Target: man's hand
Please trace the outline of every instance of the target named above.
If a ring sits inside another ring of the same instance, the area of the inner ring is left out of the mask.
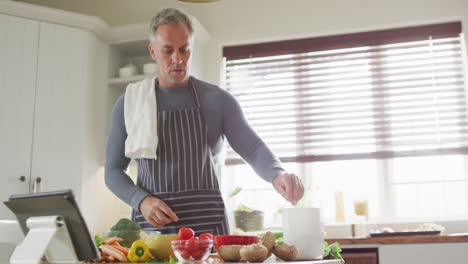
[[[297,175],[285,172],[275,177],[273,181],[273,185],[277,192],[281,194],[286,200],[290,202],[294,205],[301,199],[304,193],[304,188],[303,184],[301,180]]]
[[[140,204],[140,210],[146,221],[155,227],[162,227],[172,222],[177,222],[178,218],[176,215],[165,202],[155,197],[147,196],[143,200]]]

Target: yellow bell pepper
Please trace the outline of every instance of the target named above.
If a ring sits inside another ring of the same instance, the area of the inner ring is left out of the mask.
[[[148,246],[146,244],[143,240],[137,240],[135,241],[134,241],[129,250],[127,256],[129,261],[133,263],[145,262],[149,259],[153,257],[149,250]]]

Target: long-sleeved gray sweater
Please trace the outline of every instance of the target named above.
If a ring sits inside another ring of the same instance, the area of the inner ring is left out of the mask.
[[[240,106],[233,96],[226,91],[216,86],[190,77],[200,99],[200,107],[208,129],[208,141],[214,160],[219,160],[215,157],[220,154],[224,144],[225,137],[233,149],[248,163],[252,166],[257,174],[268,182],[272,182],[275,176],[284,171],[280,162],[251,128],[245,119]],[[124,119],[124,95],[121,95],[114,105],[106,153],[105,172],[105,183],[112,192],[122,200],[137,210],[141,201],[150,194],[140,187],[135,185],[125,171],[131,160],[125,156],[125,142],[127,135]],[[188,86],[174,88],[158,87],[156,91],[157,97],[157,111],[177,110],[193,108],[195,105],[193,97],[189,90]]]

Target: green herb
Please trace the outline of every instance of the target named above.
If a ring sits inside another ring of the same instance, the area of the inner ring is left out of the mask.
[[[342,250],[340,247],[339,243],[336,242],[330,245],[325,241],[324,244],[324,250],[323,259],[337,259],[341,260],[342,263],[346,263],[345,262],[340,253]]]
[[[283,232],[273,232],[273,234],[275,238],[275,244],[278,245],[282,245],[284,243],[283,238]]]
[[[169,258],[169,261],[167,262],[172,263],[177,263],[178,262],[177,258],[176,258],[171,255]]]
[[[94,236],[94,239],[97,247],[100,248],[101,244],[102,246],[103,241],[103,237],[100,235],[98,234]]]

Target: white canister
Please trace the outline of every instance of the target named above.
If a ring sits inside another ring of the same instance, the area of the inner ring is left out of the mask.
[[[283,210],[283,230],[284,242],[290,245],[294,245],[300,250],[296,259],[298,260],[308,260],[321,259],[323,255],[324,246],[324,240],[322,232],[322,225],[320,221],[320,209],[318,208],[306,207],[308,208],[288,208]]]

